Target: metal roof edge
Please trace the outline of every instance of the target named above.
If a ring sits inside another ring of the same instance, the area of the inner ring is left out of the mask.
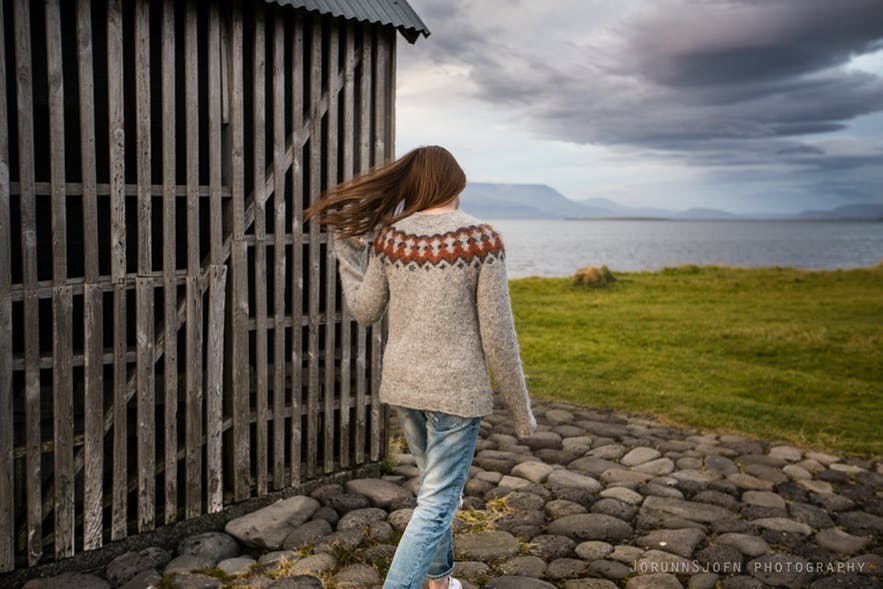
[[[409,43],[414,44],[422,36],[427,37],[432,33],[406,0],[263,0],[268,3],[303,9],[307,11],[336,17],[395,27]]]

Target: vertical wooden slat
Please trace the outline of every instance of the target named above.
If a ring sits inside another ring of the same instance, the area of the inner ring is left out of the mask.
[[[199,112],[197,3],[193,0],[188,0],[185,21],[185,97],[187,233],[186,324],[186,400],[185,404],[186,422],[186,465],[185,518],[193,517],[202,513],[202,425],[203,403],[202,360],[202,304],[199,216]]]
[[[138,527],[139,532],[153,530],[155,523],[155,443],[154,310],[152,268],[152,217],[151,135],[150,54],[150,13],[148,0],[141,0],[135,4],[135,84],[136,106],[136,155],[138,218],[138,253],[136,289],[136,344],[137,395]]]
[[[285,190],[285,169],[283,160],[285,155],[285,121],[284,12],[281,7],[275,7],[275,27],[273,33],[273,133],[274,155],[274,259],[275,263],[274,286],[274,355],[273,416],[273,485],[276,490],[284,487],[285,451],[284,427],[285,423],[285,295],[286,250],[285,241],[286,211]]]
[[[359,169],[362,173],[371,167],[371,153],[372,145],[370,136],[372,120],[371,113],[372,95],[371,91],[372,63],[372,27],[365,23],[362,27],[361,69],[360,86],[360,106],[361,110],[359,134]],[[362,463],[365,459],[366,414],[365,399],[366,394],[367,340],[367,329],[359,323],[357,328],[356,387],[356,405],[354,434],[355,440],[355,457],[356,463]]]
[[[209,315],[207,341],[208,345],[206,363],[206,461],[207,513],[219,512],[223,506],[222,424],[223,418],[223,375],[224,371],[223,350],[226,268],[223,264],[222,204],[221,95],[221,66],[220,21],[218,4],[213,2],[209,9],[208,36],[208,91],[209,163],[210,223],[210,255],[211,269],[209,287]]]
[[[53,269],[52,307],[53,311],[53,418],[55,447],[53,452],[55,500],[54,504],[55,522],[54,544],[56,558],[73,555],[75,518],[73,456],[73,390],[71,359],[72,353],[72,294],[67,282],[67,223],[66,214],[64,128],[64,98],[60,8],[58,0],[47,0],[45,8],[46,48],[49,109],[49,136]]]
[[[306,472],[309,479],[315,475],[317,463],[318,429],[319,357],[319,301],[320,261],[319,226],[315,223],[310,223],[309,238],[308,352],[309,372],[307,411],[307,434],[306,447],[307,457]],[[310,44],[311,57],[309,106],[310,110],[309,165],[309,197],[311,203],[319,198],[321,186],[321,120],[320,105],[322,78],[322,17],[314,13],[312,21],[312,32]]]
[[[227,266],[220,264],[210,266],[209,281],[208,337],[206,356],[206,371],[207,375],[206,398],[207,423],[206,427],[207,513],[215,513],[223,509],[222,432],[222,382],[224,355],[224,331],[223,326],[226,300],[224,295],[226,286]]]
[[[176,279],[176,184],[176,107],[175,90],[176,68],[175,9],[173,3],[165,2],[163,6],[162,27],[162,87],[163,245],[163,280],[164,352],[163,356],[164,368],[164,470],[165,524],[177,521],[178,491],[178,364],[177,327],[178,301]]]
[[[393,32],[388,37],[387,81],[385,85],[385,91],[387,110],[387,125],[386,156],[387,160],[395,159],[396,117],[395,105],[396,93],[397,45],[398,35]],[[390,448],[390,407],[384,403],[381,407],[382,415],[382,433],[381,446],[384,457]],[[388,330],[388,321],[385,320],[383,325],[385,341]]]
[[[103,353],[103,292],[97,284],[99,278],[96,168],[93,55],[91,15],[91,0],[78,0],[77,23],[79,92],[80,140],[83,198],[84,308],[83,326],[84,334],[84,499],[83,519],[84,550],[98,549],[103,543],[103,496],[104,437],[103,420],[104,404]]]
[[[344,50],[344,73],[342,123],[342,158],[341,163],[342,181],[352,179],[355,135],[354,130],[354,115],[355,101],[354,86],[355,51],[354,42],[355,29],[352,21],[347,21],[346,28]],[[340,426],[339,459],[341,468],[348,468],[350,464],[350,429],[351,389],[350,385],[351,369],[351,347],[352,339],[351,318],[345,301],[341,309],[341,337],[340,346],[341,350],[340,371]]]
[[[109,0],[107,10],[108,119],[109,123],[110,204],[111,222],[111,273],[114,286],[113,333],[113,363],[114,417],[111,540],[125,539],[127,533],[127,477],[128,467],[127,444],[127,393],[126,288],[125,284],[126,264],[125,174],[125,143],[123,77],[122,9],[120,0]]]
[[[14,444],[13,429],[14,425],[12,391],[12,308],[10,296],[11,276],[10,185],[7,109],[6,92],[7,84],[5,43],[0,43],[0,79],[4,88],[0,93],[0,572],[14,570],[14,530],[15,526],[13,458]],[[5,32],[4,5],[0,2],[0,30]]]
[[[241,0],[237,0],[234,4],[230,27],[230,47],[229,62],[231,70],[230,80],[231,124],[231,203],[232,229],[231,261],[232,301],[232,389],[233,469],[234,501],[241,501],[250,495],[250,449],[249,440],[250,402],[248,331],[249,308],[248,304],[247,245],[245,235],[244,147],[243,62],[244,57],[242,11]]]
[[[384,164],[388,158],[386,147],[387,114],[386,109],[386,90],[387,78],[386,73],[388,54],[382,31],[375,28],[376,42],[376,50],[374,68],[375,84],[374,111],[374,166]],[[380,373],[384,320],[382,319],[372,326],[371,331],[372,342],[371,347],[371,373],[372,377],[371,388],[371,460],[375,461],[380,459],[385,450],[382,446],[382,411],[379,399]]]
[[[301,132],[303,125],[304,77],[305,73],[303,16],[299,11],[295,17],[294,27],[292,33],[292,145],[293,154],[292,175],[293,180],[292,247],[292,279],[291,290],[292,304],[291,383],[291,437],[290,441],[291,485],[299,485],[301,480],[301,456],[302,448],[301,409],[303,375],[302,332],[301,323],[303,303],[304,278],[303,269],[303,213],[304,191],[302,154],[304,139]]]
[[[324,472],[329,473],[334,470],[335,394],[335,381],[337,376],[335,330],[336,292],[337,273],[336,266],[336,258],[333,247],[333,233],[329,231],[327,237],[325,264],[326,281],[325,326],[325,359],[323,451]],[[338,105],[339,51],[340,29],[336,21],[330,21],[330,31],[328,49],[326,79],[327,96],[326,117],[327,156],[325,160],[327,184],[329,188],[337,183],[338,169],[337,163],[338,139]]]
[[[256,412],[256,463],[257,495],[264,495],[267,491],[268,453],[267,410],[268,394],[267,371],[267,334],[266,263],[265,200],[265,150],[265,77],[266,73],[265,52],[265,9],[263,2],[254,4],[255,15],[253,55],[253,143],[254,163],[254,258],[255,314],[256,327],[255,334]]]
[[[19,170],[21,221],[23,301],[24,325],[39,325],[39,317],[37,301],[35,290],[37,282],[36,233],[36,207],[34,190],[35,174],[34,168],[33,85],[31,61],[30,2],[14,2],[14,13]],[[42,556],[42,516],[40,402],[39,346],[37,329],[24,331],[25,421],[25,443],[26,449],[25,480],[27,507],[27,542],[28,564],[35,565]]]

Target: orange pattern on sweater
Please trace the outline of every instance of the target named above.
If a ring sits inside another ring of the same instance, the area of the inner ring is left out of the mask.
[[[482,224],[462,228],[456,231],[430,235],[419,235],[402,232],[391,227],[385,228],[378,234],[373,243],[374,252],[386,263],[400,263],[405,266],[414,263],[420,267],[427,265],[437,266],[443,262],[453,265],[459,262],[470,264],[475,260],[482,261],[491,255],[500,259],[504,258],[504,246],[500,235],[488,225]]]

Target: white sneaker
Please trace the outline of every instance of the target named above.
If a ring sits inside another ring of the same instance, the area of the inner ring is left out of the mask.
[[[462,589],[462,585],[460,581],[453,577],[450,577],[449,583],[448,585],[448,589]]]

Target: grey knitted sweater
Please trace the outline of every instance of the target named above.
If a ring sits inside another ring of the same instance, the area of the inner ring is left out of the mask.
[[[335,244],[345,301],[353,316],[362,324],[375,323],[388,308],[388,337],[382,360],[380,400],[389,404],[468,417],[480,417],[493,413],[493,396],[488,369],[489,364],[497,386],[511,414],[519,437],[532,433],[536,426],[524,379],[508,290],[503,242],[495,229],[458,210],[435,214],[416,213],[380,230],[369,244],[362,246],[357,239],[337,239]]]

